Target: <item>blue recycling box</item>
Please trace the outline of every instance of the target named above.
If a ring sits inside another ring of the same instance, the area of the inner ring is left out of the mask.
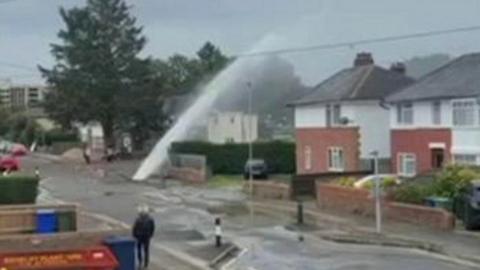
[[[37,210],[37,228],[36,232],[40,234],[47,234],[54,233],[58,232],[58,216],[57,214],[54,210],[48,209]]]
[[[104,244],[108,246],[119,262],[120,266],[117,270],[135,270],[135,246],[136,242],[133,238],[124,236],[113,236],[105,239]]]

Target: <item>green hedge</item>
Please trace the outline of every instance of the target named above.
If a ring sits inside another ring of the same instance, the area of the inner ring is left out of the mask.
[[[239,174],[243,173],[244,167],[248,157],[248,144],[244,143],[238,144],[231,143],[225,144],[214,144],[206,142],[179,142],[171,144],[170,152],[174,154],[195,154],[207,156],[207,162],[214,174]],[[254,158],[263,159],[267,162],[271,174],[274,173],[288,174],[295,173],[295,144],[290,142],[276,141],[271,142],[257,142],[253,144],[253,154]]]
[[[8,176],[0,176],[0,204],[31,204],[35,203],[38,192],[38,187],[39,179],[34,176],[10,175]]]
[[[45,133],[44,139],[44,143],[47,145],[52,145],[53,143],[78,142],[79,142],[79,139],[77,134],[73,132],[67,132],[57,131],[56,130]]]

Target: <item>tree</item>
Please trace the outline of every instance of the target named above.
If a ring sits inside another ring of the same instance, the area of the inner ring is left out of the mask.
[[[51,51],[56,63],[52,69],[40,67],[42,73],[52,87],[53,91],[47,102],[47,110],[53,118],[63,123],[71,121],[87,122],[93,120],[99,121],[103,128],[106,144],[114,144],[114,131],[118,121],[119,112],[123,109],[119,105],[119,99],[130,96],[133,89],[139,89],[138,84],[149,78],[138,78],[146,74],[134,71],[140,66],[148,66],[148,60],[141,60],[138,56],[145,44],[146,40],[142,33],[142,27],[136,26],[136,19],[129,14],[129,8],[124,0],[88,0],[86,6],[73,8],[69,10],[60,9],[60,14],[65,24],[65,29],[60,30],[58,34],[61,43],[52,45]]]

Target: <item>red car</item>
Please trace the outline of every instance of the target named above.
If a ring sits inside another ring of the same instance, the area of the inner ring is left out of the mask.
[[[22,156],[27,155],[28,151],[28,149],[22,144],[14,144],[10,152],[11,152],[12,155],[17,156]]]
[[[0,157],[0,170],[1,172],[6,171],[18,171],[20,168],[20,163],[18,159],[14,156],[2,156],[4,157]]]

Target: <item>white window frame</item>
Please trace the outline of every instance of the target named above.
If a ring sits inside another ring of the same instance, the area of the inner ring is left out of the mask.
[[[412,125],[414,122],[414,108],[413,103],[409,102],[405,103],[401,103],[397,104],[397,123],[400,125]]]
[[[417,173],[417,159],[415,154],[413,153],[398,153],[397,156],[397,171],[399,175],[407,177],[412,177],[416,175]],[[407,168],[408,166],[405,161],[407,160],[410,159],[409,161],[413,161],[415,165],[414,167],[414,171],[412,172],[407,172]]]
[[[335,171],[340,172],[345,170],[345,155],[344,151],[342,147],[329,147],[327,151],[327,166],[329,171]]]
[[[326,124],[327,127],[334,126],[338,126],[342,125],[341,121],[342,117],[341,112],[342,111],[341,104],[337,103],[333,103],[335,104],[327,104],[325,108],[325,112]]]
[[[308,145],[304,147],[304,169],[308,171],[312,169],[312,150],[310,146]]]
[[[437,100],[439,101],[433,101],[432,104],[432,124],[435,125],[441,125],[442,123],[442,105],[441,101]]]
[[[478,105],[476,104],[475,100],[471,99],[464,99],[462,100],[454,100],[451,102],[452,110],[452,125],[456,127],[470,127],[475,126],[478,122],[478,115],[477,109]],[[463,119],[459,120],[458,118],[463,116]]]
[[[454,163],[455,164],[470,166],[480,165],[479,164],[479,159],[477,155],[475,154],[468,154],[458,153],[460,154],[455,154],[453,155]],[[472,159],[473,157],[473,160],[469,160],[467,159]]]

